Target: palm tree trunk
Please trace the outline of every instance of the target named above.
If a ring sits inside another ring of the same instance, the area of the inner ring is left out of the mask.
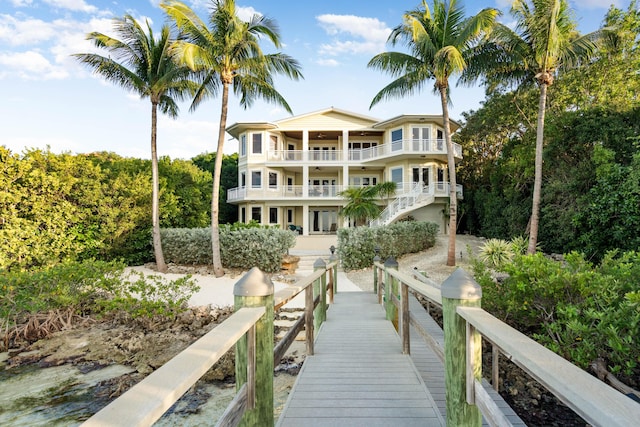
[[[456,262],[455,254],[456,250],[457,210],[457,186],[456,179],[455,160],[451,135],[447,99],[447,90],[446,86],[440,86],[439,89],[441,99],[443,118],[444,136],[446,141],[447,151],[447,158],[449,177],[449,236],[447,258],[447,266],[455,266]]]
[[[152,238],[157,270],[164,273],[168,270],[164,259],[161,241],[159,219],[159,177],[157,151],[157,103],[152,102],[152,115],[151,138],[151,150],[152,172]]]
[[[535,156],[535,169],[534,184],[532,202],[532,210],[530,220],[530,228],[529,243],[527,251],[528,254],[535,254],[536,250],[538,236],[539,222],[539,216],[541,197],[542,178],[543,152],[544,125],[546,105],[547,83],[542,82],[540,88],[540,94],[538,115]]]
[[[219,129],[218,143],[214,166],[212,200],[211,211],[212,209],[212,225],[211,230],[212,252],[213,268],[215,277],[221,277],[225,274],[221,261],[219,231],[219,200],[221,173],[226,125],[228,105],[229,88],[229,84],[223,81],[222,102]]]

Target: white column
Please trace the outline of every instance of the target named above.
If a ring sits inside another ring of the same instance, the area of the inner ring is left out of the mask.
[[[309,177],[309,165],[308,161],[309,145],[309,130],[303,130],[303,137],[302,141],[303,145],[302,147],[303,151],[302,155],[303,161],[303,174],[302,181],[303,192],[302,197],[307,199],[309,192],[309,183],[308,185]]]
[[[309,207],[306,203],[304,206],[303,204],[303,226],[302,224],[303,230],[303,236],[308,236],[309,234],[310,223],[309,220]]]
[[[342,147],[343,159],[343,167],[342,180],[341,184],[345,190],[349,184],[349,148],[349,134],[348,130],[343,130],[342,135],[342,139],[343,143]],[[343,216],[342,225],[343,228],[348,226],[348,219]],[[342,202],[343,207],[345,202]]]

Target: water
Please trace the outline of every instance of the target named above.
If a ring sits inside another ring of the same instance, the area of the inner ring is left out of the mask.
[[[111,389],[103,384],[106,380],[112,382],[135,371],[134,369],[121,365],[111,365],[83,373],[77,366],[65,365],[46,368],[30,365],[4,370],[3,358],[0,353],[0,426],[25,427],[49,426],[77,426],[109,403],[113,399],[108,396]],[[198,382],[154,425],[162,427],[187,426],[210,426],[220,417],[235,395],[235,386],[231,384],[215,384]],[[283,407],[290,389],[296,377],[282,372],[274,378],[274,391],[276,399],[276,418]]]

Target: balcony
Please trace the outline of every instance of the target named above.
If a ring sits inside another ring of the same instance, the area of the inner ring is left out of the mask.
[[[268,189],[260,188],[237,187],[227,191],[227,203],[239,202],[249,200],[263,201],[268,200],[290,200],[303,198],[314,200],[321,200],[332,199],[343,200],[339,193],[348,187],[339,185],[314,185],[307,188],[303,186],[282,186]],[[449,186],[448,182],[436,182],[428,186],[422,188],[422,193],[432,195],[435,197],[448,197]],[[399,183],[394,197],[400,197],[404,195],[415,191],[416,183]],[[459,200],[463,198],[463,187],[457,184],[457,191]]]
[[[384,158],[402,155],[447,155],[446,142],[442,139],[407,139],[394,142],[390,144],[383,144],[368,148],[348,151],[348,161],[356,163],[382,159]],[[268,152],[267,156],[268,162],[283,162],[287,163],[304,162],[342,162],[344,157],[342,150],[337,149],[335,150],[277,150]],[[454,155],[457,159],[462,159],[462,148],[460,144],[453,143]]]
[[[238,202],[248,200],[280,200],[306,198],[313,199],[326,199],[333,198],[342,199],[338,194],[346,187],[335,185],[321,185],[309,186],[305,191],[305,186],[295,186],[282,186],[275,188],[270,188],[266,189],[262,188],[236,187],[227,191],[227,202]]]

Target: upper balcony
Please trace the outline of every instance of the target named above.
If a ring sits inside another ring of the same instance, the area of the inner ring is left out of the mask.
[[[324,162],[328,163],[335,162],[364,163],[404,156],[418,156],[439,158],[445,160],[447,153],[446,144],[443,139],[404,139],[388,144],[383,144],[363,149],[354,149],[348,150],[348,158],[344,159],[343,151],[338,149],[324,150],[276,150],[267,152],[267,162],[272,163],[287,163]],[[453,146],[455,159],[462,159],[462,146],[454,142]]]

